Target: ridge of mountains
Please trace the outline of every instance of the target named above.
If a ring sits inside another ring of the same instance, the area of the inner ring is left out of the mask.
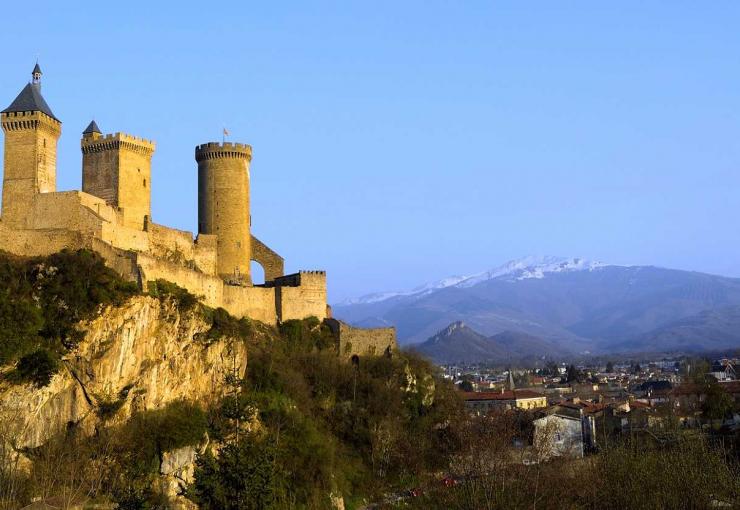
[[[618,266],[583,259],[546,256],[518,259],[488,271],[472,275],[451,277],[406,291],[373,294],[334,305],[333,312],[336,317],[355,325],[366,327],[396,326],[401,345],[418,344],[432,338],[449,326],[460,322],[486,339],[505,332],[509,335],[526,335],[545,343],[538,346],[544,351],[551,347],[562,353],[600,353],[654,350],[659,351],[683,350],[688,351],[732,349],[740,347],[740,279],[695,272],[648,266]],[[513,355],[517,348],[511,348],[507,351],[499,351],[499,355]]]

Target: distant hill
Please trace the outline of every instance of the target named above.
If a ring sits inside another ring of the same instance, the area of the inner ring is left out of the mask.
[[[438,363],[493,361],[498,362],[510,360],[516,360],[528,357],[536,357],[561,352],[557,346],[539,338],[521,332],[506,331],[490,337],[486,337],[467,326],[462,322],[458,321],[450,325],[423,343],[415,345],[413,349]]]
[[[476,275],[452,277],[404,292],[386,292],[343,302],[333,306],[334,316],[354,324],[396,326],[400,343],[405,345],[424,342],[453,323],[460,321],[485,338],[507,331],[526,334],[559,348],[575,352],[611,352],[619,350],[693,350],[734,348],[740,345],[740,321],[738,317],[740,302],[740,279],[648,266],[615,266],[578,258],[528,257]]]

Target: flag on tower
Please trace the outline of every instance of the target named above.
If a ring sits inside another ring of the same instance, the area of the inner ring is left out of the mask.
[[[223,134],[224,136],[228,136],[230,135],[229,131],[225,128],[223,130]]]

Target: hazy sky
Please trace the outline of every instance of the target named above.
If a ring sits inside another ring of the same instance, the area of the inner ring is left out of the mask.
[[[478,272],[527,254],[577,255],[614,263],[658,265],[740,276],[740,3],[734,2],[475,2],[395,2],[176,2],[79,3],[69,2],[6,2],[3,7],[0,101],[8,105],[28,80],[37,54],[43,69],[43,94],[63,126],[58,163],[58,189],[80,189],[81,172],[79,135],[93,116],[104,132],[122,131],[157,140],[152,179],[153,221],[195,231],[197,219],[197,169],[193,155],[194,145],[220,139],[223,125],[230,130],[232,140],[252,144],[252,231],[286,258],[286,269],[327,269],[331,302],[372,291],[402,289],[452,274]]]

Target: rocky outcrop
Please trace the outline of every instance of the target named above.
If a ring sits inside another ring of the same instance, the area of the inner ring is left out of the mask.
[[[78,425],[91,431],[104,420],[110,423],[125,421],[136,410],[156,409],[174,401],[184,399],[204,403],[224,396],[226,375],[234,373],[243,376],[246,366],[246,347],[243,342],[228,338],[206,342],[204,334],[210,327],[198,313],[193,311],[181,312],[173,300],[160,300],[146,295],[132,298],[123,306],[105,308],[95,319],[80,325],[85,334],[78,347],[62,360],[62,367],[47,387],[37,388],[31,385],[17,386],[4,381],[0,386],[0,418],[6,427],[16,431],[14,441],[16,447],[33,447],[43,444],[51,435],[71,425]]]

